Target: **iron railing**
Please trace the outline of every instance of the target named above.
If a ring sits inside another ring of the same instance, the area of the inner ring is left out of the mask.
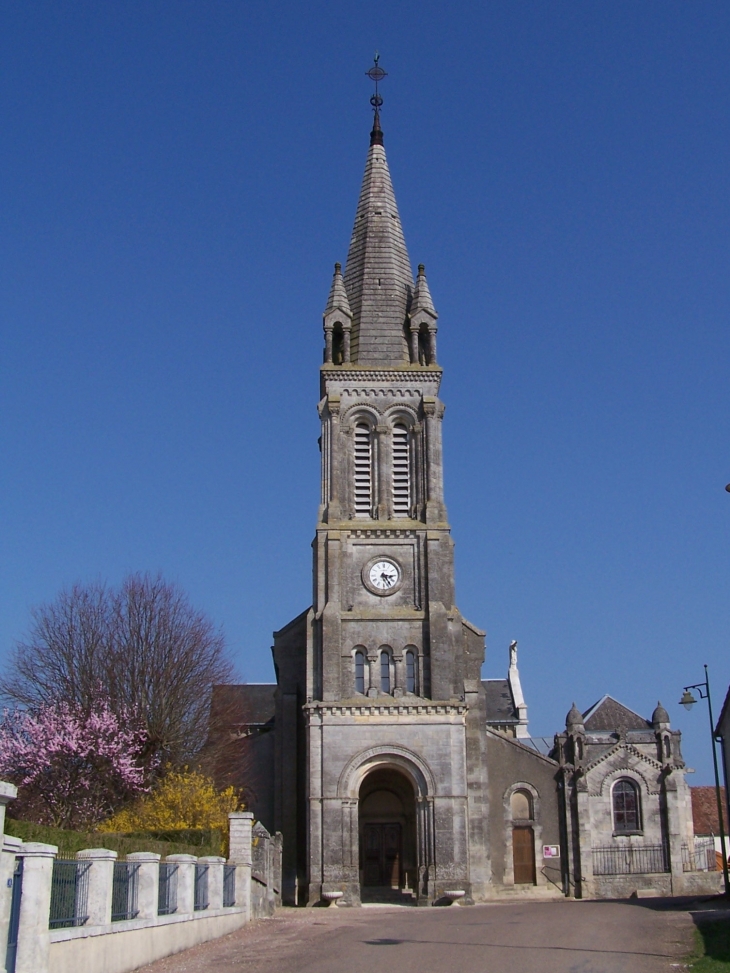
[[[694,850],[691,849],[689,843],[682,843],[682,859],[683,871],[687,872],[694,871],[712,871],[717,870],[717,861],[715,849],[714,838],[710,837],[696,838],[694,840]]]
[[[112,922],[136,918],[138,914],[138,892],[139,864],[128,862],[114,862],[112,893],[112,912],[111,916]]]
[[[195,871],[194,894],[194,911],[201,911],[207,909],[209,904],[208,883],[208,874],[209,866],[204,864],[195,864]]]
[[[223,892],[223,907],[231,907],[235,906],[236,900],[236,865],[224,865]]]
[[[53,863],[49,922],[49,928],[54,929],[81,926],[88,920],[88,888],[91,863],[82,861],[55,859]]]
[[[177,910],[177,897],[178,865],[170,863],[160,863],[159,870],[158,915],[167,915],[174,914]]]
[[[669,859],[666,844],[618,847],[602,847],[593,849],[593,875],[612,875],[660,873],[669,871]]]

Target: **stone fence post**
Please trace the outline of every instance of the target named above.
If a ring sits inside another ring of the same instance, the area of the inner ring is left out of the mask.
[[[229,863],[236,865],[236,905],[245,909],[246,921],[250,921],[252,917],[251,896],[252,850],[251,844],[254,815],[250,812],[234,812],[229,814]]]
[[[6,805],[15,798],[17,791],[16,787],[8,782],[0,781],[0,944],[7,943],[12,896],[13,877],[16,861],[16,856],[20,854],[21,843],[19,839],[4,835],[4,822]],[[0,961],[3,956],[0,952]]]
[[[139,865],[138,876],[138,914],[137,919],[153,919],[157,917],[159,900],[159,864],[161,856],[155,853],[147,852],[137,852],[126,855],[128,861]]]
[[[103,926],[111,924],[113,878],[114,864],[118,856],[116,852],[108,849],[99,848],[80,850],[76,856],[77,860],[90,862],[90,867],[88,875],[88,926]]]
[[[166,861],[177,865],[177,915],[194,915],[195,888],[195,866],[198,860],[196,856],[181,854],[166,856]]]
[[[15,969],[16,973],[45,973],[48,969],[50,950],[49,920],[53,862],[58,850],[56,846],[32,842],[22,845],[23,865],[22,890]]]

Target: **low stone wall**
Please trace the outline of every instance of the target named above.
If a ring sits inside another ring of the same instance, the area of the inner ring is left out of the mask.
[[[159,854],[141,852],[128,855],[124,866],[116,862],[117,853],[103,848],[85,849],[66,865],[53,866],[58,851],[55,846],[19,840],[4,834],[4,807],[15,795],[15,788],[0,781],[0,947],[8,942],[8,968],[21,973],[128,973],[153,961],[229,933],[256,917],[272,914],[280,903],[282,835],[271,836],[247,811],[229,815],[230,859],[173,854],[161,862]],[[58,897],[52,906],[52,894]]]
[[[108,926],[84,927],[51,931],[48,973],[80,973],[86,971],[97,973],[127,973],[156,960],[230,933],[244,925],[248,918],[246,909],[239,908],[210,911],[196,916],[167,916],[153,920],[116,922]]]
[[[674,876],[670,873],[633,874],[602,876],[594,876],[591,898],[608,899],[628,898],[637,893],[644,892],[653,892],[659,896],[710,895],[721,893],[723,886],[723,877],[720,871],[693,871]]]

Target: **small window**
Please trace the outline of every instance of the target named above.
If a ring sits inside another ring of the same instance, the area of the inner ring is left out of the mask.
[[[612,791],[614,826],[614,831],[618,833],[633,833],[641,830],[638,788],[632,780],[622,779],[616,782]]]
[[[406,670],[406,691],[409,693],[416,693],[416,659],[415,652],[410,649],[405,652]]]
[[[518,790],[511,796],[511,814],[513,820],[532,820],[532,799],[530,793],[524,790]]]
[[[354,659],[355,677],[355,689],[356,693],[363,694],[365,693],[365,652],[359,649],[355,653]]]
[[[391,690],[390,663],[390,654],[386,651],[381,651],[380,656],[380,688],[382,693],[389,694]]]

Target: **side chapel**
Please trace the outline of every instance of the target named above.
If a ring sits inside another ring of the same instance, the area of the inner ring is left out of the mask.
[[[275,684],[214,687],[211,724],[228,739],[217,761],[218,779],[243,785],[248,805],[269,830],[283,833],[283,900],[290,904],[315,904],[328,892],[343,892],[343,905],[376,899],[431,904],[448,900],[448,893],[464,893],[465,903],[512,891],[549,895],[610,895],[627,875],[611,876],[612,861],[632,848],[654,848],[649,874],[658,869],[666,886],[680,889],[683,853],[692,843],[692,817],[678,735],[659,706],[649,722],[607,697],[585,714],[571,708],[565,731],[551,740],[531,738],[513,642],[506,679],[482,680],[486,633],[459,613],[454,590],[454,552],[443,488],[441,371],[437,348],[437,315],[422,264],[414,280],[386,159],[377,95],[374,122],[345,270],[337,263],[324,313],[324,360],[320,369],[321,495],[313,551],[313,604],[274,634]]]

